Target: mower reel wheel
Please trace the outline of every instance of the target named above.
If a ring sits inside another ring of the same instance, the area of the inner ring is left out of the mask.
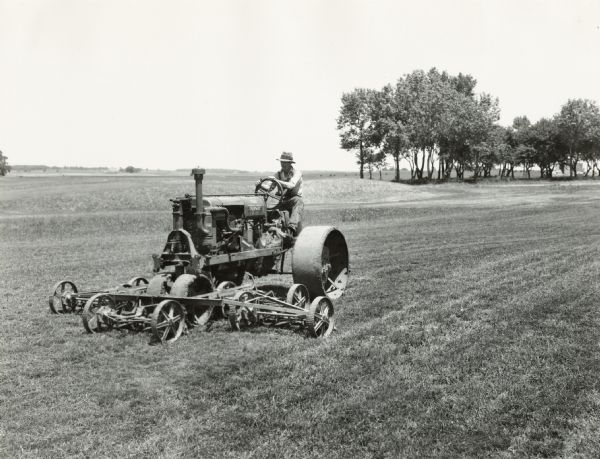
[[[57,314],[71,312],[76,308],[74,296],[78,291],[76,286],[73,282],[66,280],[56,282],[51,292],[49,299],[49,306],[52,313]]]
[[[253,319],[254,315],[247,306],[237,306],[228,308],[228,316],[232,331],[238,331],[249,326]],[[234,301],[245,302],[251,301],[255,296],[251,291],[239,291],[233,298]]]
[[[151,317],[151,327],[154,338],[164,344],[172,343],[178,339],[185,329],[186,317],[186,310],[178,301],[166,299],[159,303],[155,308]]]
[[[334,310],[332,301],[328,298],[324,296],[319,296],[313,300],[309,307],[306,319],[306,324],[309,335],[316,338],[322,337],[324,338],[330,335],[334,328],[334,317],[333,319]]]
[[[86,303],[83,310],[82,319],[84,327],[88,333],[98,333],[108,331],[113,328],[113,323],[111,319],[107,317],[106,313],[116,308],[115,302],[109,294],[103,293],[98,293],[90,298]]]
[[[293,284],[288,291],[286,297],[286,302],[293,305],[306,309],[306,308],[310,301],[310,295],[308,290],[306,286],[302,284]]]
[[[234,288],[237,287],[237,283],[230,281],[223,281],[218,284],[216,289],[218,292],[222,292],[228,289]],[[220,309],[221,309],[221,314],[223,318],[228,318],[228,305],[224,304],[222,305]]]
[[[129,285],[134,288],[137,288],[145,286],[149,284],[149,282],[146,278],[142,277],[135,277],[130,280],[129,279],[128,285]]]

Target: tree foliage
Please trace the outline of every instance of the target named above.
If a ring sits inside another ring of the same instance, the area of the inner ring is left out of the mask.
[[[581,160],[583,156],[593,156],[593,152],[598,150],[597,145],[597,133],[600,126],[600,113],[598,107],[595,102],[585,99],[569,100],[562,108],[557,118],[558,132],[561,140],[567,148],[568,154],[566,157],[566,162],[569,167],[571,175],[577,177],[577,163]]]
[[[369,150],[378,143],[378,134],[375,128],[374,115],[373,110],[377,91],[358,88],[353,91],[342,95],[342,105],[337,122],[338,129],[340,132],[341,148],[348,150],[354,151],[360,168],[360,178],[364,178],[364,168]]]
[[[11,166],[7,163],[8,158],[0,151],[0,176],[4,176],[10,172],[11,170]]]
[[[400,180],[400,164],[403,160],[409,165],[412,180],[431,180],[437,170],[437,179],[446,180],[453,176],[463,179],[467,170],[473,179],[491,176],[494,169],[498,166],[500,177],[515,178],[515,168],[521,168],[530,179],[533,168],[539,168],[542,177],[551,178],[557,166],[562,170],[568,169],[573,176],[577,176],[577,167],[583,160],[587,165],[586,174],[600,172],[600,112],[595,102],[585,99],[569,100],[554,117],[541,119],[534,124],[525,116],[515,117],[511,126],[503,127],[498,124],[500,113],[498,100],[489,94],[475,92],[477,81],[471,75],[460,73],[454,76],[433,68],[428,71],[416,70],[399,78],[395,84],[388,84],[378,91],[371,89],[358,89],[342,95],[342,104],[337,122],[342,148],[352,151],[356,156],[362,179],[367,166],[371,178],[376,157],[380,164],[385,164],[385,157],[391,156],[395,170],[395,180]]]

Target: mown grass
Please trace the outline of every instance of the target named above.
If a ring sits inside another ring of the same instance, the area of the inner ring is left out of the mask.
[[[350,247],[352,273],[350,289],[336,307],[338,332],[326,341],[311,340],[284,330],[257,329],[235,334],[222,322],[206,333],[194,331],[171,346],[149,346],[147,335],[114,332],[104,335],[85,335],[78,316],[51,316],[45,299],[54,281],[67,276],[84,288],[110,287],[135,275],[150,275],[150,253],[160,250],[170,224],[168,198],[189,188],[187,183],[166,182],[167,192],[150,178],[97,184],[90,177],[73,184],[32,180],[20,190],[4,180],[0,186],[0,203],[6,211],[0,219],[0,308],[3,324],[0,340],[0,455],[8,457],[149,457],[312,457],[485,456],[594,457],[600,452],[600,404],[599,375],[600,315],[598,308],[600,188],[595,181],[559,184],[424,185],[415,189],[404,185],[351,183],[346,177],[313,182],[314,196],[328,196],[328,200],[307,199],[306,220],[309,224],[335,223],[345,234]],[[372,198],[351,194],[360,186],[371,187]],[[112,203],[97,204],[100,189],[114,197]],[[80,202],[74,211],[61,201]]]

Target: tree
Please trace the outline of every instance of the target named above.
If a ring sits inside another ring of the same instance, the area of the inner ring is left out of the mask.
[[[0,176],[4,176],[11,171],[11,166],[7,163],[8,157],[4,156],[1,150],[0,153]]]
[[[379,134],[376,130],[373,120],[373,111],[376,94],[376,90],[357,88],[352,92],[343,94],[341,99],[342,103],[339,116],[337,120],[337,127],[340,132],[341,148],[347,150],[354,151],[360,168],[359,177],[364,179],[364,169],[368,153],[371,147],[376,146],[380,141]]]
[[[381,172],[387,165],[386,155],[384,151],[380,150],[379,152],[373,153],[372,154],[370,159],[373,166],[379,173],[379,181],[383,178],[381,174]]]
[[[380,91],[357,89],[342,96],[342,106],[338,120],[342,148],[355,151],[362,179],[365,165],[371,167],[373,156],[376,152],[392,156],[395,167],[395,179],[400,180],[400,160],[406,160],[410,167],[412,180],[431,179],[437,167],[438,178],[448,178],[454,168],[461,179],[466,168],[473,170],[475,176],[490,174],[495,156],[489,138],[499,117],[498,101],[487,94],[476,96],[474,92],[476,81],[472,76],[463,74],[452,76],[433,68],[428,71],[416,70],[400,78],[395,85],[387,85]]]
[[[556,165],[561,159],[562,155],[565,150],[564,145],[561,144],[556,119],[551,119],[543,118],[530,127],[530,144],[535,150],[534,160],[540,169],[541,178],[551,178]]]
[[[467,119],[469,136],[467,140],[467,145],[469,146],[470,156],[468,164],[469,169],[474,172],[474,180],[481,176],[481,172],[485,176],[489,175],[492,167],[490,162],[494,155],[490,148],[491,138],[495,128],[495,124],[499,118],[498,100],[485,93],[478,96],[475,100],[475,105],[471,110]]]
[[[501,128],[503,131],[503,140],[500,144],[497,153],[498,159],[501,167],[500,176],[502,178],[510,176],[514,179],[514,168],[516,163],[515,154],[515,147],[514,130],[511,126],[506,128]]]
[[[448,104],[442,121],[439,140],[440,148],[440,174],[445,178],[449,178],[454,167],[458,178],[463,178],[465,169],[473,171],[475,180],[482,175],[489,177],[495,158],[491,137],[495,128],[495,123],[499,117],[498,101],[487,94],[482,94],[476,97],[467,96],[463,93],[454,90],[445,97]]]
[[[527,174],[528,178],[531,178],[530,172],[536,161],[535,160],[536,151],[532,145],[532,126],[527,116],[514,117],[512,126],[513,130],[514,152],[513,158],[514,156],[515,163],[523,166]]]
[[[405,77],[408,94],[408,100],[409,140],[413,158],[411,162],[414,168],[414,177],[419,180],[424,178],[425,167],[427,167],[427,178],[431,179],[434,168],[434,155],[438,146],[439,134],[443,116],[447,105],[446,95],[449,84],[447,78],[433,67],[426,73],[421,70],[415,71]]]
[[[402,78],[397,81],[396,86],[388,85],[376,94],[374,106],[374,117],[375,127],[382,141],[382,150],[383,156],[382,160],[385,161],[385,155],[388,154],[392,156],[395,168],[395,181],[400,181],[400,160],[407,155],[409,151],[408,122],[408,101],[406,87]]]
[[[582,151],[582,160],[586,162],[587,168],[585,176],[589,175],[590,170],[592,173],[593,178],[597,169],[600,176],[600,169],[599,165],[600,155],[600,120],[590,131],[587,141],[584,144]]]
[[[558,129],[561,140],[565,144],[568,153],[566,165],[570,168],[570,176],[577,177],[577,165],[585,151],[590,148],[590,143],[592,143],[597,129],[600,124],[600,112],[595,102],[585,99],[570,100],[562,107],[557,119]]]
[[[476,85],[477,81],[475,78],[470,75],[466,74],[459,73],[458,76],[452,77],[448,77],[450,82],[456,91],[470,97],[474,97],[474,89]]]

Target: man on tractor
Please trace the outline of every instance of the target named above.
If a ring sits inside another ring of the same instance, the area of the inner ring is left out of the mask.
[[[304,208],[302,196],[303,191],[302,182],[303,184],[301,171],[292,167],[295,162],[292,153],[283,151],[279,159],[282,168],[273,176],[269,177],[280,182],[283,188],[284,193],[281,201],[277,208],[289,212],[288,233],[279,235],[287,239],[291,239],[297,236]]]

